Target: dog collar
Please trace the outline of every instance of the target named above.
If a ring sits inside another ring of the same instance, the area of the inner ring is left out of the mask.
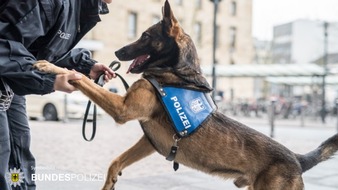
[[[153,78],[147,78],[148,81],[154,86],[158,93],[157,94],[169,117],[172,123],[178,137],[186,137],[196,131],[215,109],[216,107],[214,103],[209,94],[200,91],[170,86],[162,86]]]

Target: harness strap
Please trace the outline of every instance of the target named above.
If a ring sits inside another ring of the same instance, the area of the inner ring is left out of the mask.
[[[145,78],[154,86],[158,93],[159,94],[162,96],[165,96],[166,94],[161,86],[155,78],[149,77],[150,78]]]
[[[146,78],[153,86],[157,92],[156,94],[164,108],[171,121],[172,126],[175,131],[173,138],[174,141],[166,160],[173,161],[173,167],[175,171],[179,168],[179,164],[175,162],[175,158],[179,148],[178,141],[182,138],[187,137],[197,130],[217,108],[213,100],[209,94],[204,92],[192,89],[167,86],[161,86],[156,79],[151,77]]]
[[[209,93],[205,93],[205,92],[194,89],[179,87],[168,86],[159,84],[157,80],[151,77],[146,78],[153,86],[157,92],[156,94],[164,108],[171,121],[172,126],[175,130],[178,137],[186,137],[190,135],[198,129],[201,125],[217,108]]]

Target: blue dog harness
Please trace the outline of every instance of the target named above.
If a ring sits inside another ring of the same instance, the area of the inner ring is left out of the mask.
[[[152,79],[148,79],[157,90],[159,98],[163,105],[173,124],[173,127],[179,137],[184,137],[188,136],[197,130],[201,125],[215,109],[216,107],[214,103],[209,94],[200,91],[183,88],[168,86],[160,86],[155,79],[151,78]]]
[[[153,78],[147,78],[148,81],[154,86],[157,91],[157,95],[165,109],[171,120],[173,125],[172,125],[176,133],[173,137],[174,141],[169,154],[166,158],[169,161],[174,161],[173,165],[175,171],[179,168],[179,164],[175,160],[176,154],[178,150],[178,141],[183,137],[187,137],[198,129],[201,125],[210,115],[216,108],[216,106],[208,93],[205,93],[200,91],[170,86],[162,86]]]

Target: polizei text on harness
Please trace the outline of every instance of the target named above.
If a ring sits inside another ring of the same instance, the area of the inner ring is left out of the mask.
[[[187,129],[191,127],[191,126],[190,122],[182,108],[181,104],[178,99],[177,96],[174,96],[170,98],[173,102],[173,104],[176,109],[176,111],[182,123],[186,130]]]

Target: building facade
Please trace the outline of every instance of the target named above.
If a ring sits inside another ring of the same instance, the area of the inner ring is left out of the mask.
[[[337,64],[335,64],[338,51],[338,22],[329,22],[317,20],[300,19],[292,22],[275,26],[273,31],[272,52],[272,62],[282,64],[294,64],[315,63],[325,67],[330,74],[337,73],[338,69]],[[331,106],[333,101],[337,96],[338,92],[336,82],[329,77],[325,81],[331,85],[323,85],[321,77],[312,77],[312,84],[305,84],[297,86],[284,86],[282,89],[275,88],[282,94],[287,94],[295,96],[308,96],[307,99],[312,100],[312,105],[314,105],[314,109],[318,109],[323,97],[324,87],[325,89],[325,98],[327,102],[327,107]],[[285,91],[285,87],[289,88]]]
[[[326,51],[324,47],[327,46],[327,53],[338,53],[338,36],[336,31],[338,30],[338,23],[328,23],[325,30],[325,22],[316,20],[311,20],[301,19],[288,23],[280,25],[274,27],[273,34],[272,57],[272,63],[312,63],[314,62],[324,55],[325,51]],[[327,42],[325,39],[327,34]]]
[[[86,36],[79,46],[85,46],[91,43],[91,47],[95,47],[93,54],[95,59],[101,62],[109,64],[112,60],[116,60],[114,52],[123,46],[136,40],[140,37],[143,31],[153,24],[161,20],[162,16],[162,7],[165,0],[148,0],[136,1],[114,0],[109,6],[110,14],[101,16],[102,21]],[[246,64],[251,63],[253,56],[252,36],[251,32],[252,22],[252,0],[220,0],[217,16],[217,43],[216,57],[218,64]],[[207,0],[169,0],[174,14],[186,32],[191,36],[195,43],[199,57],[202,66],[212,64],[213,30],[213,23],[214,7],[212,2]],[[250,79],[226,79],[218,78],[217,86],[216,90],[224,92],[223,94],[237,93],[246,97],[251,97],[253,92],[253,81]],[[118,72],[124,74],[131,63],[124,62],[122,67]],[[130,83],[139,78],[139,76],[130,74],[125,76]],[[111,85],[115,85],[119,88],[123,87],[113,81]],[[209,83],[212,79],[208,76]]]

